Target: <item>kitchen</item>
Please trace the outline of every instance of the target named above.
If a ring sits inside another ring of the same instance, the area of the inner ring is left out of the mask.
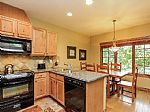
[[[79,91],[79,84],[81,88],[80,89],[84,97],[79,96],[82,100],[78,105],[82,104],[85,112],[90,112],[95,110],[95,112],[107,110],[106,103],[106,78],[108,75],[104,73],[98,73],[92,72],[80,71],[80,62],[83,61],[79,59],[80,57],[80,50],[86,51],[86,59],[82,62],[95,63],[100,62],[99,58],[100,54],[99,44],[103,42],[111,41],[113,33],[101,35],[107,38],[102,39],[100,35],[93,36],[89,37],[80,33],[76,33],[77,31],[72,31],[70,26],[70,30],[68,30],[67,25],[64,29],[65,24],[60,27],[56,24],[57,25],[52,24],[48,21],[49,19],[45,16],[47,13],[41,10],[42,6],[38,2],[36,10],[31,11],[32,8],[35,1],[33,0],[32,5],[26,1],[13,1],[7,0],[1,2],[0,6],[0,10],[1,29],[0,29],[2,49],[1,48],[0,63],[0,70],[2,75],[5,70],[12,72],[13,72],[10,68],[14,69],[15,74],[23,74],[21,75],[14,75],[24,79],[28,79],[25,77],[32,77],[34,74],[34,78],[28,86],[25,84],[22,89],[26,92],[28,89],[32,92],[30,96],[35,105],[37,101],[45,97],[49,97],[51,98],[63,107],[66,106],[67,98],[65,94],[67,90],[65,86],[71,83],[75,83],[76,87]],[[145,24],[147,25],[140,26],[123,31],[123,30],[116,34],[120,35],[121,39],[126,39],[126,36],[131,38],[136,37],[143,37],[149,35],[149,24]],[[143,84],[140,82],[144,80],[147,82],[150,80],[143,77],[139,77],[139,87],[149,88],[148,82]],[[65,21],[71,22],[71,17],[64,16]],[[10,69],[5,69],[7,64],[11,64],[14,66],[9,68]],[[7,42],[15,44],[3,45],[2,42],[7,43]],[[14,48],[17,53],[12,52],[10,48]],[[20,104],[17,104],[13,107],[20,108]],[[68,55],[68,50],[71,49],[70,58]],[[74,77],[75,80],[69,79],[66,77]],[[93,92],[89,93],[87,88],[89,88]],[[51,12],[52,16],[59,16]],[[49,6],[46,2],[42,5]],[[38,11],[40,12],[38,17],[36,16]],[[54,18],[49,21],[54,22]],[[126,32],[132,31],[132,34],[128,33]],[[24,48],[18,47],[23,45]],[[71,55],[75,53],[75,57]],[[7,82],[11,83],[11,79]],[[100,88],[98,89],[94,89],[95,87]],[[9,93],[12,94],[19,94],[17,93]],[[37,108],[37,105],[32,106]],[[58,4],[55,1],[54,4]],[[117,20],[117,26],[119,23]],[[125,33],[127,33],[126,35],[122,35]],[[16,42],[17,43],[16,48],[15,46]],[[7,75],[4,77],[10,77]],[[95,85],[91,85],[95,82]],[[12,91],[17,88],[13,88]],[[90,102],[87,102],[89,98]],[[96,0],[94,2],[96,5]],[[72,67],[69,65],[71,63]],[[31,107],[27,106],[29,109]],[[74,95],[77,97],[77,94]],[[83,105],[81,102],[84,102]],[[30,8],[26,7],[30,6]],[[6,47],[4,50],[4,46]],[[70,87],[70,85],[66,87]],[[45,17],[47,20],[46,22]],[[14,78],[17,79],[17,77]]]

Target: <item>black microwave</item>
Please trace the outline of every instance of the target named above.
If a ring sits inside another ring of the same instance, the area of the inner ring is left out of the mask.
[[[20,54],[30,54],[31,52],[31,40],[25,40],[13,38],[2,36],[0,36],[0,54],[11,54],[15,53]]]

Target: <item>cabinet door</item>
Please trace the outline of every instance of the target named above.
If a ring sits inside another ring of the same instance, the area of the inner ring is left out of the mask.
[[[45,41],[46,31],[42,29],[36,29],[38,28],[35,29],[34,27],[33,31],[32,35],[33,33],[32,40],[32,55],[39,56],[45,56],[45,53],[46,47],[45,43],[46,39]]]
[[[52,33],[48,32],[47,35],[47,49],[46,53],[48,53],[45,55],[52,56],[57,55],[57,34],[56,33]]]
[[[17,28],[17,33],[18,35],[16,36],[29,39],[32,39],[32,34],[31,36],[32,31],[32,27],[30,23],[25,22],[21,21],[18,21]]]
[[[40,95],[39,87],[40,85],[40,80],[39,79],[35,79],[34,82],[34,99],[37,99]]]
[[[57,101],[60,102],[63,106],[64,104],[64,82],[57,80],[57,85],[56,83],[57,87]]]
[[[51,79],[51,94],[50,95],[54,98],[56,99],[56,79],[52,78]]]
[[[46,78],[40,78],[40,84],[39,88],[40,92],[40,97],[46,96]]]
[[[34,84],[34,95],[35,99],[42,98],[40,97],[46,96],[46,78],[37,78],[39,79],[35,79]]]
[[[4,35],[13,36],[15,35],[15,29],[16,23],[15,25],[16,21],[10,18],[2,16],[0,16],[0,33]]]

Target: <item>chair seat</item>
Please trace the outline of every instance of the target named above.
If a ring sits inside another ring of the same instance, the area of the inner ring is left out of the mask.
[[[120,81],[118,84],[118,85],[123,86],[132,87],[132,82],[126,81]]]

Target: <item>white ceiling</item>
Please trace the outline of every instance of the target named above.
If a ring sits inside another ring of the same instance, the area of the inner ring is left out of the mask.
[[[89,6],[85,5],[85,0],[0,0],[0,2],[3,2],[20,8],[25,10],[30,17],[36,18],[42,21],[43,21],[62,27],[69,29],[73,31],[78,32],[85,35],[91,36],[108,32],[111,32],[113,29],[112,25],[112,21],[113,19],[117,19],[116,28],[117,30],[130,27],[148,23],[150,23],[150,0],[94,0],[94,1],[93,5]],[[69,10],[70,11],[74,14],[73,15],[72,17],[67,17],[66,14]]]

